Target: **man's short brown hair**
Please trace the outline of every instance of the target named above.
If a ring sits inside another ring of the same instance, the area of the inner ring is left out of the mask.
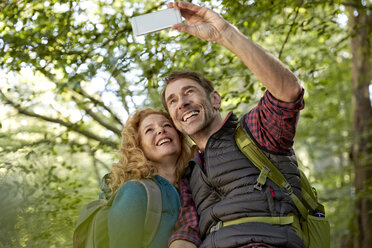
[[[167,87],[167,85],[174,81],[178,80],[183,78],[190,79],[200,84],[203,88],[207,96],[214,91],[214,86],[212,82],[208,79],[203,76],[199,73],[194,71],[187,71],[182,70],[178,71],[175,71],[170,74],[164,78],[165,85],[162,91],[161,96],[162,103],[165,109],[168,111],[168,110],[165,97],[165,91]]]

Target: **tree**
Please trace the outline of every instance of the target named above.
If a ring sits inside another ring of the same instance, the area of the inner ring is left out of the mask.
[[[370,234],[372,233],[372,167],[372,105],[369,90],[371,83],[371,30],[372,22],[371,9],[372,5],[363,1],[358,1],[354,0],[348,4],[349,20],[349,27],[352,34],[350,41],[352,54],[352,84],[354,117],[353,118],[354,138],[352,154],[352,158],[355,172],[355,189],[356,193],[354,217],[351,227],[349,236],[350,240],[347,242],[345,247],[360,247],[364,248],[371,247],[372,243],[372,238]]]

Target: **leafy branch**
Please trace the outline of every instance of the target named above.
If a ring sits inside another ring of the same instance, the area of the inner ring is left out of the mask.
[[[100,137],[92,132],[85,130],[84,130],[80,128],[82,127],[77,124],[69,122],[59,119],[37,114],[20,106],[20,105],[11,100],[0,90],[0,93],[7,104],[8,104],[15,108],[19,113],[27,116],[32,117],[49,122],[59,124],[67,128],[70,130],[80,134],[88,138],[99,142],[100,143],[104,144],[113,148],[117,148],[118,144],[117,143],[104,138]]]
[[[279,53],[278,57],[280,60],[284,49],[284,48],[288,41],[290,35],[293,29],[296,24],[296,20],[298,16],[299,12],[299,10],[301,7],[303,3],[303,1],[300,1],[300,5],[296,7],[295,15],[292,22],[289,30],[286,35],[285,39],[283,43]]]

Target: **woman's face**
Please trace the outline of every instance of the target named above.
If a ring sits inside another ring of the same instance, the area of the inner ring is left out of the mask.
[[[180,138],[176,130],[173,126],[171,122],[164,116],[160,114],[150,114],[144,118],[140,124],[139,129],[139,135],[140,143],[145,155],[149,160],[154,162],[159,163],[165,162],[167,158],[173,156],[177,159],[181,153],[181,145]]]

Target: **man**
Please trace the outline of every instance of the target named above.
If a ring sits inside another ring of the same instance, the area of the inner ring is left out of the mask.
[[[238,120],[232,112],[223,120],[219,112],[221,98],[210,81],[197,73],[184,71],[171,73],[165,80],[166,85],[162,95],[162,103],[169,113],[177,129],[191,138],[201,151],[190,163],[191,172],[181,183],[180,187],[182,203],[181,213],[175,232],[169,241],[171,247],[241,247],[304,247],[304,244],[290,224],[279,225],[249,220],[245,217],[278,217],[292,215],[299,216],[294,203],[285,192],[268,179],[262,188],[256,186],[260,172],[240,151],[235,142],[234,135]],[[292,150],[293,140],[300,110],[304,107],[303,91],[296,76],[277,59],[245,36],[236,28],[210,9],[185,2],[168,3],[169,8],[178,7],[187,23],[176,24],[172,28],[192,35],[205,40],[217,42],[228,49],[241,59],[267,89],[264,95],[257,106],[241,118],[240,123],[245,130],[285,176],[294,190],[294,193],[300,197],[300,182],[298,169]],[[227,221],[235,221],[233,225],[219,226]]]

